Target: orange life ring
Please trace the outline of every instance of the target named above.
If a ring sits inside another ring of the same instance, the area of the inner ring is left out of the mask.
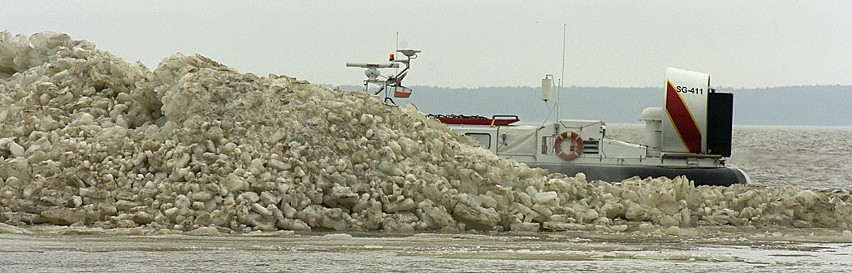
[[[572,151],[567,153],[562,151],[562,146],[561,146],[563,139],[568,138],[568,130],[560,134],[556,139],[554,145],[556,154],[561,158],[567,161],[573,160],[580,156],[583,152],[583,141],[577,133],[572,131],[570,136]]]

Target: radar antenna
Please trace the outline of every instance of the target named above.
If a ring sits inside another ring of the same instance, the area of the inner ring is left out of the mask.
[[[379,64],[381,63],[353,63],[347,62],[345,67],[351,67],[364,68],[367,79],[363,81],[364,88],[364,92],[369,92],[369,85],[373,84],[380,86],[373,94],[378,95],[384,91],[384,103],[395,104],[389,94],[390,90],[394,92],[393,97],[408,98],[412,90],[402,85],[402,81],[407,74],[410,68],[410,64],[411,60],[416,59],[421,50],[409,49],[400,49],[396,51],[406,56],[406,59],[396,59],[394,53],[389,54],[389,63]],[[404,64],[404,68],[395,75],[382,76],[378,69],[385,68],[398,68],[400,63]]]

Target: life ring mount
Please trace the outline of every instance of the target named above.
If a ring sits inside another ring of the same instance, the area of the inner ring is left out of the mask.
[[[569,131],[565,131],[558,135],[556,139],[554,144],[555,148],[555,152],[558,156],[564,160],[569,161],[573,160],[580,156],[583,152],[583,140],[577,132],[571,131],[570,132],[571,149],[567,152],[562,151],[562,141],[567,138],[569,138]]]

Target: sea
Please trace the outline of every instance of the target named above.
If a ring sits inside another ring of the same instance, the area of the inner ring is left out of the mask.
[[[739,168],[748,174],[753,184],[772,186],[794,185],[804,188],[824,189],[841,188],[852,188],[852,127],[762,126],[735,126],[733,131],[732,146],[732,154],[726,165]],[[645,136],[643,124],[615,124],[607,126],[607,136],[613,138],[635,143],[642,143]]]
[[[287,231],[236,235],[208,234],[169,234],[149,235],[140,229],[106,230],[78,227],[32,227],[21,233],[0,232],[0,271],[9,272],[655,272],[852,272],[852,231],[835,229],[768,227],[761,228],[720,226],[684,228],[675,236],[656,230],[617,233],[601,231],[540,232],[534,233],[428,233],[406,234],[311,232],[299,233]],[[775,187],[792,186],[817,190],[852,189],[852,127],[808,127],[736,126],[734,130],[733,151],[727,163],[746,172],[756,186]],[[635,142],[642,138],[642,125],[617,124],[608,126],[607,136]]]

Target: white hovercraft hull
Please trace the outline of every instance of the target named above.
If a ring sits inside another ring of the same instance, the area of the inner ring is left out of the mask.
[[[697,185],[714,185],[725,186],[750,182],[748,176],[739,169],[725,166],[725,158],[731,155],[733,93],[717,93],[710,86],[710,74],[670,68],[666,71],[665,96],[662,107],[646,108],[639,117],[646,125],[646,142],[637,144],[611,139],[606,136],[606,126],[604,121],[559,119],[559,91],[551,109],[556,109],[557,122],[538,125],[511,125],[521,119],[514,115],[496,115],[489,119],[477,116],[432,116],[458,133],[470,137],[498,156],[516,160],[531,167],[537,167],[568,175],[584,174],[588,180],[600,180],[616,182],[635,177],[672,177],[685,176]],[[389,96],[389,89],[394,89],[394,96],[408,98],[412,91],[402,85],[402,80],[410,69],[410,61],[417,58],[418,50],[405,49],[396,51],[405,55],[407,59],[396,59],[392,53],[387,64],[347,63],[347,67],[365,68],[368,79],[364,81],[364,92],[369,91],[369,83],[380,87],[374,94],[379,95],[384,91],[385,102],[395,103]],[[542,99],[547,105],[553,83],[552,75],[547,75],[542,81]],[[377,68],[398,68],[401,62],[406,67],[396,74],[380,79]]]
[[[609,138],[606,134],[606,126],[604,121],[559,119],[554,122],[537,125],[512,125],[519,120],[516,116],[500,115],[477,122],[468,117],[436,117],[458,133],[472,138],[499,156],[516,160],[531,167],[537,167],[568,175],[584,174],[588,180],[600,180],[616,182],[635,177],[669,177],[685,176],[697,185],[729,186],[735,184],[749,183],[749,177],[739,169],[725,166],[726,157],[731,155],[732,132],[733,94],[716,92],[709,87],[709,74],[670,68],[666,70],[665,100],[662,107],[650,107],[641,113],[640,120],[645,122],[646,140],[642,143],[630,143]],[[543,81],[543,90],[548,89],[550,80],[546,77]]]

